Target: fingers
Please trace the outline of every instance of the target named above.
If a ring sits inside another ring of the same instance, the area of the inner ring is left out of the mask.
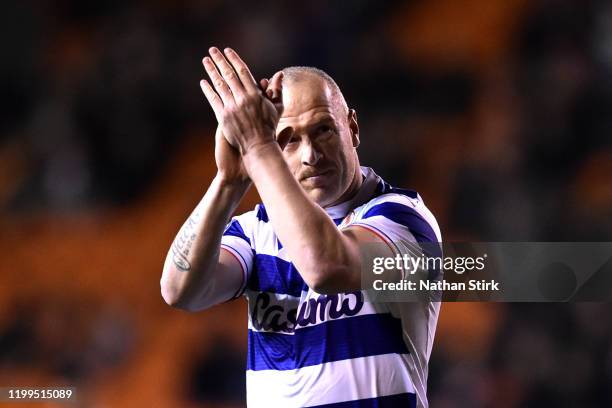
[[[244,91],[244,87],[236,73],[234,69],[229,63],[225,57],[220,50],[215,47],[209,48],[209,53],[212,59],[218,68],[219,71],[225,81],[231,90],[235,98],[242,94]]]
[[[225,55],[233,67],[238,76],[240,81],[244,87],[245,90],[251,94],[258,93],[257,84],[250,71],[247,66],[237,53],[231,48],[224,48]]]
[[[261,89],[270,100],[272,100],[274,96],[272,88],[270,86],[270,82],[271,81],[266,78],[262,78],[264,79],[260,80],[260,85]]]
[[[210,78],[214,88],[221,98],[224,105],[234,105],[234,98],[232,92],[228,86],[228,85],[217,69],[211,58],[207,56],[203,59],[203,63],[206,71]]]
[[[212,108],[214,112],[217,119],[221,118],[221,116],[224,106],[223,102],[217,93],[213,89],[209,82],[205,80],[201,80],[200,83],[201,88],[204,94]]]
[[[280,98],[281,96],[283,73],[282,71],[277,71],[270,80],[269,82],[268,89],[270,89],[272,94],[271,99],[274,101]]]
[[[269,80],[264,78],[258,84],[254,79],[248,67],[234,50],[226,47],[224,55],[217,47],[210,47],[209,52],[210,56],[206,56],[203,60],[203,64],[211,82],[202,80],[201,88],[212,107],[218,117],[222,116],[223,107],[235,105],[239,101],[245,99],[246,95],[260,95],[261,90],[272,101],[279,112],[282,110],[282,100],[281,93],[283,72],[279,71]]]
[[[270,79],[268,88],[269,92],[267,90],[266,94],[269,95],[269,98],[274,105],[279,115],[283,112],[282,95],[282,81],[284,74],[282,71],[278,71],[278,72],[274,74],[272,78]]]
[[[272,97],[272,91],[268,89],[269,84],[269,80],[266,78],[264,78],[259,81],[261,91],[265,93],[268,97],[270,100]]]

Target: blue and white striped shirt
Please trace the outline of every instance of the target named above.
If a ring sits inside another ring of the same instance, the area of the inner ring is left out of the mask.
[[[249,407],[427,407],[426,386],[428,365],[440,306],[439,302],[417,303],[389,303],[369,301],[365,291],[328,295],[318,294],[307,286],[292,263],[269,222],[264,206],[260,204],[254,210],[233,218],[222,237],[222,246],[239,260],[245,275],[244,283],[235,296],[246,295],[249,306],[247,373],[247,402]],[[364,182],[355,197],[347,202],[325,209],[339,228],[357,225],[370,230],[390,244],[402,241],[414,243],[442,241],[436,220],[415,191],[392,188],[369,168],[362,167]]]

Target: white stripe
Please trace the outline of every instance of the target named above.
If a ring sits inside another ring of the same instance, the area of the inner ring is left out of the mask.
[[[265,370],[261,371],[247,371],[247,403],[248,407],[301,407],[326,404],[392,395],[415,391],[408,373],[407,355],[387,354],[374,356],[343,360],[286,371]]]
[[[254,216],[252,221],[253,229],[253,233],[257,238],[257,253],[262,253],[260,249],[264,249],[268,251],[273,251],[278,248],[277,238],[273,230],[271,222],[265,222],[260,220]]]
[[[248,225],[253,226],[254,231],[253,235],[257,237],[256,243],[251,239],[252,244],[255,244],[257,249],[257,254],[276,256],[284,261],[291,262],[284,247],[279,252],[278,247],[278,239],[274,232],[271,223],[266,223],[257,219],[254,213]],[[245,235],[249,236],[245,231]],[[228,236],[224,236],[224,238]]]
[[[243,274],[243,279],[241,285],[239,289],[236,293],[242,293],[244,290],[247,284],[249,274],[249,270],[248,266],[245,262],[244,256],[240,254],[240,252],[228,244],[222,243],[219,247],[231,253],[238,261],[241,267]]]

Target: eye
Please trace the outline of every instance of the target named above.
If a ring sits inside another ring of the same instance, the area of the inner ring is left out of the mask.
[[[317,134],[323,135],[326,134],[333,132],[334,130],[331,126],[327,125],[322,125],[317,128]]]

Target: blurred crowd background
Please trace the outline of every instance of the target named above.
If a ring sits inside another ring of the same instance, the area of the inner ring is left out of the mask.
[[[214,117],[197,83],[205,76],[200,62],[210,45],[231,46],[243,56],[257,78],[267,77],[286,65],[310,65],[324,69],[338,81],[350,106],[357,110],[361,131],[360,159],[394,185],[417,189],[438,219],[447,241],[611,241],[612,228],[612,2],[600,0],[469,0],[246,2],[213,0],[102,2],[22,0],[3,4],[1,14],[0,133],[0,386],[71,385],[78,387],[81,407],[181,406],[186,407],[237,407],[245,405],[246,305],[242,299],[196,315],[166,307],[158,291],[161,268],[171,240],[214,176]],[[606,303],[544,304],[445,303],[442,311],[430,366],[429,389],[431,407],[612,407],[612,312]],[[258,200],[252,191],[238,211],[250,210]]]

